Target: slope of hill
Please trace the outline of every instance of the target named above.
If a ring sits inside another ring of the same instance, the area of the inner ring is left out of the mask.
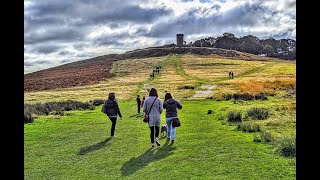
[[[140,58],[154,57],[165,56],[171,54],[188,54],[186,53],[201,55],[217,55],[217,56],[241,59],[268,60],[267,58],[258,56],[252,54],[235,51],[231,50],[227,50],[218,48],[196,47],[167,47],[162,46],[158,47],[133,50],[122,54],[112,54],[89,59],[71,63],[35,72],[24,75],[24,91],[32,91],[47,90],[52,89],[86,85],[99,83],[99,82],[111,77],[112,75],[110,72],[113,62],[117,60]]]

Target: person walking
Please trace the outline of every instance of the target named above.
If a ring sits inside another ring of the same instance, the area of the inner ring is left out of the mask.
[[[106,113],[112,123],[111,130],[111,138],[117,137],[113,134],[115,134],[115,130],[117,118],[118,114],[121,120],[122,118],[122,117],[117,101],[115,97],[115,93],[114,92],[110,92],[108,98],[104,103],[106,107]]]
[[[160,116],[163,110],[163,105],[162,101],[158,98],[158,94],[156,89],[152,87],[149,93],[149,97],[146,98],[143,104],[143,112],[148,113],[150,109],[148,126],[150,129],[150,133],[151,147],[154,147],[154,140],[158,146],[160,146],[160,142],[158,138],[159,134],[160,126]]]
[[[181,102],[173,98],[172,94],[168,92],[165,95],[165,99],[163,103],[163,108],[166,109],[166,121],[168,129],[167,132],[167,140],[170,140],[171,138],[172,143],[174,143],[176,132],[176,128],[172,126],[173,119],[178,117],[177,109],[182,109],[182,105]]]
[[[145,96],[143,96],[143,98],[141,102],[141,108],[143,108],[143,105],[145,100]]]
[[[139,96],[138,94],[136,99],[137,103],[138,109],[138,114],[140,114],[141,101]]]

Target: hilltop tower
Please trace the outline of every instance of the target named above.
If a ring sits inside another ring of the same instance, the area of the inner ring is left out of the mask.
[[[176,35],[177,41],[177,46],[183,46],[184,42],[184,38],[183,40],[184,36],[184,34],[178,34]]]

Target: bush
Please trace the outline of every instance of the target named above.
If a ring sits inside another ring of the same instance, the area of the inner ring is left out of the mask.
[[[42,115],[49,115],[50,112],[55,111],[66,111],[75,110],[88,109],[92,109],[92,104],[80,102],[78,101],[64,101],[62,102],[48,102],[43,104],[39,103],[35,104],[25,104],[24,107],[25,112],[27,112],[31,114]]]
[[[251,122],[243,122],[240,124],[238,124],[237,128],[238,130],[242,130],[244,132],[259,132],[261,130],[260,125],[254,122],[250,121]]]
[[[26,112],[24,114],[24,123],[32,123],[34,120],[34,118],[30,113]]]
[[[277,152],[281,155],[287,157],[296,157],[296,138],[294,137],[285,137],[277,141],[276,146],[277,144]]]
[[[94,106],[98,106],[102,104],[104,104],[105,100],[101,99],[94,99],[92,103]]]
[[[269,114],[269,109],[265,108],[259,108],[253,107],[255,108],[252,108],[247,111],[247,115],[253,119],[262,120],[267,119],[269,117],[270,113]]]
[[[178,89],[195,89],[195,87],[193,86],[186,85],[184,86],[179,86]]]
[[[223,94],[223,98],[226,100],[231,100],[233,96],[232,94]]]
[[[271,135],[271,134],[265,131],[261,131],[260,134],[262,142],[265,142],[266,143],[274,141],[274,139]]]
[[[260,129],[260,133],[257,135],[258,134],[254,134],[254,137],[253,141],[256,142],[262,142],[266,143],[274,141],[274,139],[271,135],[271,134],[265,131],[261,130]]]
[[[243,100],[248,101],[253,100],[256,98],[254,96],[247,93],[243,94],[233,94],[233,97],[235,101],[239,100]]]
[[[64,116],[64,111],[53,111],[49,113],[52,115],[57,115]]]
[[[235,111],[231,111],[227,116],[227,121],[230,122],[242,122],[241,112]]]
[[[255,97],[256,100],[268,100],[267,95],[263,93],[258,93],[260,94],[256,94]]]

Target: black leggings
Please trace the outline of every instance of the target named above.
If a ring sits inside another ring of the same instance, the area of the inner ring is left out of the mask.
[[[151,144],[152,143],[154,143],[154,135],[157,139],[159,135],[159,129],[161,129],[157,126],[154,126],[150,127],[151,132],[150,133]],[[154,131],[155,128],[155,133]]]
[[[114,136],[115,129],[116,123],[117,118],[108,118],[110,119],[112,123],[111,130],[111,136]]]

